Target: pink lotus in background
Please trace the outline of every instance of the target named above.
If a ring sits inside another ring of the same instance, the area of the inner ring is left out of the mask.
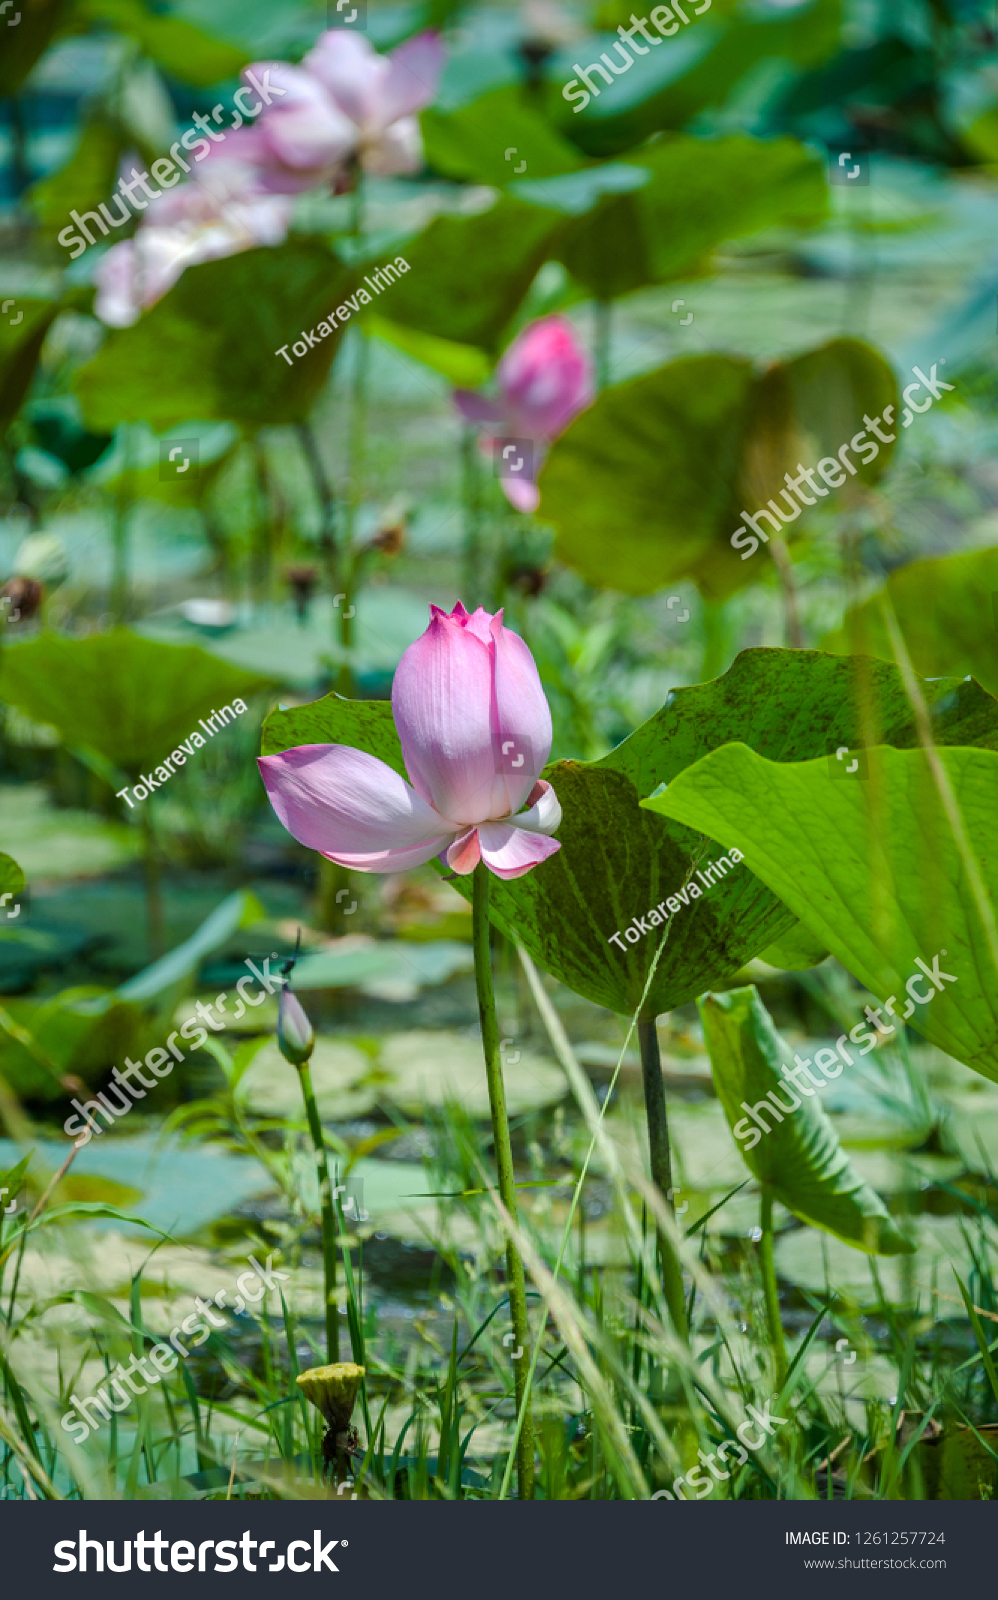
[[[94,313],[111,327],[127,327],[137,321],[142,311],[163,297],[189,265],[234,254],[258,245],[275,245],[284,241],[290,221],[292,200],[279,195],[259,193],[253,185],[252,174],[241,162],[219,156],[192,180],[160,195],[150,206],[134,236],[111,247],[101,258],[94,275],[97,290]]]
[[[417,171],[423,155],[416,112],[433,99],[445,59],[438,35],[428,31],[407,40],[387,56],[380,56],[362,35],[334,28],[323,33],[298,68],[280,65],[279,82],[286,95],[267,107],[251,132],[262,184],[273,190],[287,192],[336,182],[348,158],[355,158],[365,171],[381,176]],[[268,64],[259,64],[249,70],[262,74]]]
[[[410,785],[377,757],[344,745],[305,745],[258,759],[270,802],[283,825],[299,842],[346,867],[383,874],[406,870],[445,852],[448,865],[461,876],[472,872],[480,860],[500,879],[517,879],[561,848],[551,835],[561,822],[561,810],[551,785],[539,777],[550,753],[552,731],[550,712],[531,653],[520,638],[502,625],[502,611],[490,616],[481,607],[470,616],[459,601],[450,615],[432,605],[429,629],[403,653],[393,682],[392,707]]]
[[[532,512],[540,501],[536,478],[548,444],[592,401],[594,392],[590,362],[571,325],[562,317],[550,316],[531,324],[508,347],[497,367],[496,376],[500,393],[497,400],[463,389],[454,390],[454,402],[466,421],[488,427],[482,443],[490,453],[500,439],[532,440],[534,458],[529,476],[521,478],[502,477],[499,482],[508,500],[519,511]]]

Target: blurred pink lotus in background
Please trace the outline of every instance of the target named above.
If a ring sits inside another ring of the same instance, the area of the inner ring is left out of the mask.
[[[217,157],[191,180],[154,199],[134,236],[111,247],[101,259],[95,272],[95,314],[110,327],[130,327],[144,310],[163,297],[189,265],[234,254],[255,246],[280,244],[286,236],[291,214],[292,199],[278,195],[260,193],[254,190],[251,172],[240,162]]]
[[[306,745],[258,759],[270,802],[283,825],[299,842],[344,866],[383,874],[407,870],[445,852],[448,865],[460,876],[472,872],[480,860],[502,880],[520,877],[561,848],[551,835],[561,822],[561,810],[551,785],[539,777],[551,751],[552,732],[550,712],[529,648],[502,623],[502,611],[490,616],[481,606],[470,616],[459,601],[450,615],[432,605],[429,629],[403,653],[393,683],[392,708],[410,784],[374,755],[343,745]]]
[[[487,428],[482,443],[490,454],[499,439],[532,440],[534,447],[530,475],[522,478],[501,477],[500,484],[508,500],[519,511],[532,512],[540,501],[536,478],[548,444],[592,401],[594,392],[590,362],[571,324],[559,316],[545,317],[530,325],[509,345],[496,370],[499,398],[494,400],[470,390],[454,390],[454,402],[465,420]]]
[[[266,108],[245,142],[258,164],[261,184],[284,193],[335,181],[348,159],[355,159],[366,172],[384,176],[416,171],[422,161],[422,149],[416,112],[434,98],[444,62],[443,46],[435,32],[424,32],[406,41],[386,56],[380,56],[361,35],[339,29],[324,32],[298,68],[279,64],[279,82],[286,95]],[[250,70],[260,75],[269,64],[258,64]]]
[[[287,235],[294,194],[322,185],[336,189],[348,186],[348,163],[355,160],[368,173],[388,175],[417,171],[423,157],[416,111],[434,98],[445,56],[436,33],[417,34],[383,58],[363,37],[341,30],[324,31],[299,68],[282,63],[258,63],[243,74],[278,85],[255,123],[227,130],[193,169],[192,178],[151,201],[133,238],[112,246],[96,267],[95,314],[111,327],[127,327],[171,288],[187,266],[259,246],[280,244]]]

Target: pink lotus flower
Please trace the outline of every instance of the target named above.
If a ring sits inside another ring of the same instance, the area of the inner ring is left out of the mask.
[[[403,654],[393,682],[392,708],[411,785],[375,756],[344,745],[305,745],[258,760],[271,804],[284,827],[300,842],[343,866],[379,873],[401,872],[445,853],[447,864],[460,876],[472,872],[480,859],[500,879],[517,879],[561,848],[551,836],[561,822],[561,810],[551,785],[539,776],[551,750],[552,730],[550,713],[531,653],[521,639],[503,626],[501,611],[491,616],[481,608],[469,615],[459,601],[450,615],[432,605],[430,627]]]
[[[287,192],[336,182],[348,157],[356,156],[364,170],[381,176],[417,171],[423,157],[416,111],[433,100],[443,63],[443,48],[436,33],[425,32],[406,41],[385,57],[378,55],[363,36],[339,29],[325,31],[298,68],[281,65],[280,84],[285,93],[265,110],[252,131],[262,184],[275,191]],[[260,74],[267,64],[259,64],[250,70]]]
[[[94,276],[97,291],[94,304],[95,315],[111,327],[127,327],[137,321],[142,311],[161,299],[189,265],[234,254],[259,245],[278,245],[285,238],[290,220],[292,200],[281,196],[256,192],[250,171],[240,162],[219,156],[192,180],[166,192],[152,202],[133,238],[112,246],[101,258]]]
[[[490,454],[500,440],[525,440],[533,443],[533,461],[524,464],[523,477],[502,477],[499,482],[509,502],[519,511],[534,512],[540,500],[536,479],[548,444],[592,401],[594,392],[589,361],[571,325],[561,317],[549,316],[530,325],[509,346],[498,365],[496,376],[500,393],[498,401],[461,388],[454,392],[455,405],[467,421],[489,427],[482,444]]]

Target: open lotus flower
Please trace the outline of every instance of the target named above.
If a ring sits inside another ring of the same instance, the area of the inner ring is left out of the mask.
[[[280,821],[297,840],[343,866],[379,873],[399,872],[443,854],[454,873],[471,873],[480,860],[500,879],[517,879],[561,848],[551,835],[561,822],[561,810],[551,785],[539,776],[551,750],[551,716],[531,653],[519,637],[503,626],[501,611],[492,616],[481,608],[469,615],[459,601],[450,615],[432,605],[430,627],[403,654],[393,682],[392,707],[410,784],[377,757],[344,745],[305,745],[258,759],[270,801]]]
[[[298,68],[281,65],[280,76],[283,97],[267,107],[252,131],[262,184],[272,190],[286,192],[334,182],[348,156],[355,156],[365,170],[380,176],[417,171],[423,155],[416,112],[434,98],[443,62],[443,48],[436,33],[426,32],[405,41],[387,56],[379,56],[363,36],[341,29],[324,31]],[[258,74],[266,68],[261,64],[251,70]]]
[[[482,443],[491,452],[500,440],[531,441],[533,460],[524,463],[521,477],[500,477],[500,486],[513,507],[526,513],[535,510],[540,500],[536,480],[548,443],[559,434],[578,413],[591,403],[594,391],[589,361],[571,325],[561,317],[549,316],[531,324],[509,345],[495,372],[500,395],[496,400],[461,388],[454,392],[455,405],[467,421],[488,428]]]

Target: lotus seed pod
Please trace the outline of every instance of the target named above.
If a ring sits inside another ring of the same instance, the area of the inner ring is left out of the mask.
[[[350,1420],[359,1387],[365,1375],[365,1368],[349,1361],[310,1369],[298,1376],[296,1382],[306,1397],[321,1413],[333,1435],[339,1435],[349,1428]]]

